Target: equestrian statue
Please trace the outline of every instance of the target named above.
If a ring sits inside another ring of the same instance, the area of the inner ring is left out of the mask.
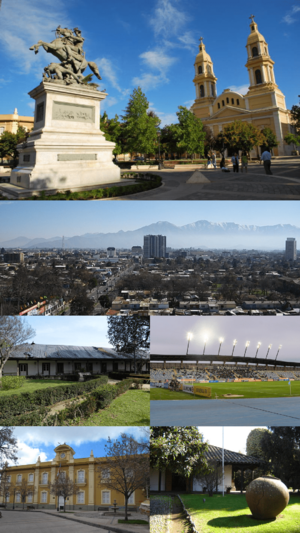
[[[35,51],[36,55],[41,47],[47,52],[55,56],[61,63],[51,63],[44,68],[43,81],[55,81],[62,82],[68,85],[76,83],[82,85],[86,85],[87,81],[93,75],[85,76],[82,74],[88,66],[98,79],[102,80],[96,63],[87,61],[83,49],[84,38],[82,37],[81,32],[77,27],[72,30],[58,26],[55,32],[56,37],[53,41],[49,43],[39,40],[37,44],[33,45],[30,49]],[[88,86],[97,88],[98,85],[93,83]]]

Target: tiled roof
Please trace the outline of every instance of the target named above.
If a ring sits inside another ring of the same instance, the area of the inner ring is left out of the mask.
[[[225,449],[224,452],[224,464],[238,464],[247,466],[250,465],[260,465],[264,462],[252,456],[245,455],[240,453],[230,451]],[[210,445],[208,445],[208,450],[205,454],[206,459],[214,461],[216,460],[222,462],[222,448]]]

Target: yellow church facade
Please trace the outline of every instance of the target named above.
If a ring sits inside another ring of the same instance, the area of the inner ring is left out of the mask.
[[[16,107],[13,114],[6,114],[0,115],[0,135],[6,131],[12,133],[17,133],[18,127],[23,127],[27,131],[33,130],[34,121],[34,117],[22,116],[19,115]]]
[[[194,63],[195,71],[194,81],[196,92],[196,99],[191,108],[196,117],[200,118],[205,125],[209,126],[215,136],[221,132],[224,126],[237,120],[250,122],[260,130],[268,127],[274,132],[279,143],[278,147],[273,149],[273,153],[278,156],[289,155],[293,148],[284,142],[284,136],[293,130],[290,118],[290,113],[285,104],[285,96],[278,87],[275,80],[274,63],[270,56],[267,42],[259,31],[253,16],[251,16],[250,33],[248,37],[246,48],[247,52],[247,60],[246,67],[248,71],[250,84],[246,96],[227,88],[217,97],[216,85],[217,79],[214,73],[213,63],[210,56],[206,51],[202,38],[200,39],[199,52]],[[260,155],[260,148],[254,148],[251,153],[251,158]]]
[[[126,504],[124,495],[107,487],[105,483],[108,473],[106,458],[95,458],[92,451],[89,458],[74,459],[75,451],[66,444],[57,446],[54,450],[56,454],[54,460],[47,462],[41,462],[39,457],[36,463],[23,466],[13,466],[7,468],[8,480],[11,485],[11,489],[6,491],[6,495],[0,495],[0,503],[6,503],[6,508],[23,508],[22,498],[18,488],[24,478],[28,484],[33,486],[34,491],[28,493],[25,502],[25,507],[32,506],[36,508],[52,509],[63,508],[63,498],[50,493],[49,484],[54,482],[58,474],[64,474],[77,484],[79,490],[78,494],[68,497],[66,501],[66,509],[96,510],[112,506],[115,499],[117,506],[122,507]],[[138,507],[146,498],[146,488],[136,490],[128,500],[128,509]]]

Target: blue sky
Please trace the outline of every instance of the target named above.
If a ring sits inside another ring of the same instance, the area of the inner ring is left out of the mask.
[[[31,464],[37,461],[39,455],[42,461],[50,461],[55,457],[54,448],[60,444],[66,443],[72,447],[75,451],[75,459],[80,458],[89,457],[92,449],[95,457],[104,457],[106,454],[104,446],[107,442],[108,436],[112,439],[118,439],[122,432],[132,436],[138,440],[144,439],[145,435],[142,427],[123,427],[89,427],[87,431],[83,431],[82,427],[16,427],[13,433],[18,441],[18,464]]]
[[[82,31],[85,42],[86,58],[98,64],[102,77],[101,88],[109,93],[104,105],[110,116],[123,113],[133,89],[140,84],[152,107],[159,115],[163,124],[175,122],[178,105],[190,105],[195,97],[193,81],[195,56],[198,52],[199,37],[203,36],[206,49],[213,59],[219,95],[225,88],[232,87],[244,93],[248,85],[248,72],[244,65],[247,59],[245,46],[249,33],[250,15],[254,13],[258,27],[268,43],[271,57],[275,62],[275,74],[278,85],[285,95],[288,108],[298,102],[299,84],[299,38],[300,0],[253,0],[249,1],[231,0],[229,4],[216,0],[213,4],[195,0],[149,0],[145,3],[138,0],[114,0],[110,2],[71,0],[2,0],[0,15],[0,37],[1,71],[0,78],[1,104],[0,113],[12,113],[16,106],[21,115],[32,115],[34,105],[27,93],[40,83],[43,69],[52,60],[52,56],[42,51],[36,55],[28,49],[40,39],[48,42],[54,39],[54,31],[58,25],[73,28],[77,25]]]
[[[35,330],[36,334],[29,342],[33,341],[37,344],[57,344],[83,346],[92,346],[113,348],[110,344],[107,335],[107,321],[106,317],[96,317],[88,316],[76,317],[68,316],[58,317],[52,316],[50,317],[27,317],[26,322]]]
[[[158,221],[168,221],[179,226],[201,220],[207,220],[211,222],[233,222],[241,224],[267,225],[286,224],[291,224],[299,227],[299,202],[295,201],[213,201],[149,202],[135,201],[129,210],[127,202],[57,202],[53,201],[33,202],[5,201],[0,203],[0,217],[5,223],[0,230],[0,243],[19,236],[24,236],[29,238],[40,237],[48,238],[63,235],[67,237],[89,233],[105,233],[130,230],[136,229]]]

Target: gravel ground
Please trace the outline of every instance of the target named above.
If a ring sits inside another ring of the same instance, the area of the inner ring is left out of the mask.
[[[153,496],[150,500],[150,533],[168,533],[168,520],[169,516],[172,511],[172,501],[171,497],[167,496]]]

